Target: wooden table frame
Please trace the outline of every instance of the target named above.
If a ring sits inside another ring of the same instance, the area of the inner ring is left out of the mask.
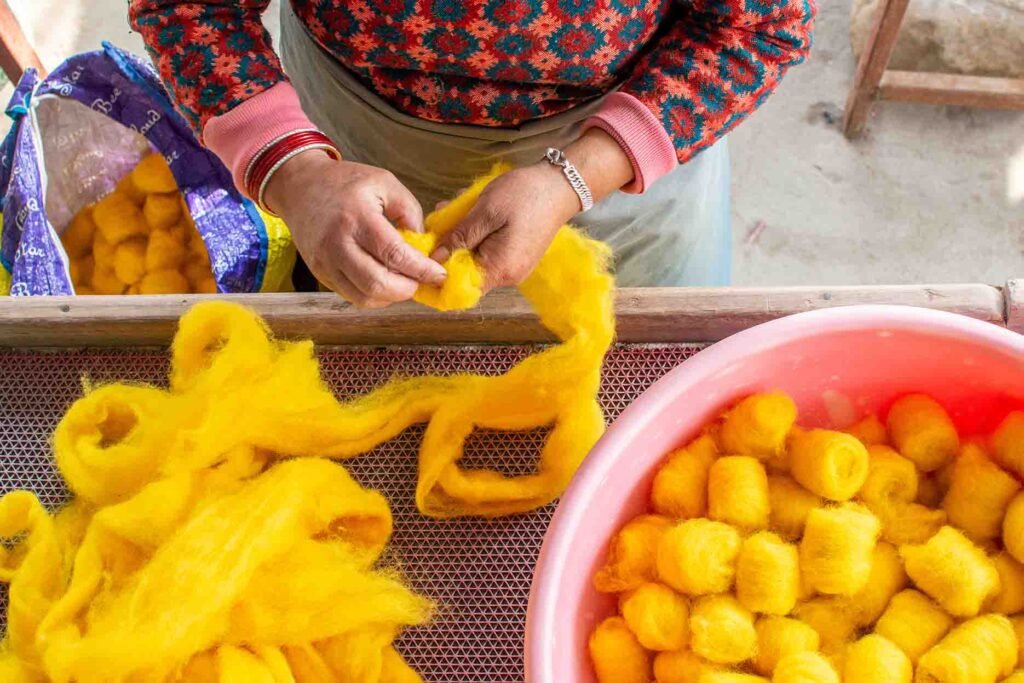
[[[34,49],[29,42],[6,0],[0,0],[0,68],[15,85],[20,80],[25,70],[30,67],[36,69],[42,79],[48,74]]]
[[[802,311],[857,304],[911,305],[957,313],[1024,332],[1024,279],[999,287],[980,284],[917,286],[754,288],[621,289],[616,295],[618,341],[644,343],[714,342],[755,324]],[[486,297],[479,308],[463,313],[441,314],[411,303],[371,312],[352,308],[332,294],[262,294],[219,297],[250,306],[262,315],[279,336],[290,338],[310,338],[323,345],[386,345],[528,343],[553,341],[549,332],[542,327],[526,302],[513,292],[498,291]],[[210,296],[133,296],[129,297],[68,297],[0,298],[0,348],[55,348],[112,346],[165,346],[171,339],[179,316],[191,305]]]
[[[1024,79],[999,78],[951,74],[901,71],[887,69],[908,4],[910,0],[882,0],[873,25],[859,62],[846,106],[843,125],[844,136],[854,138],[861,133],[876,99],[1001,109],[1024,110]]]

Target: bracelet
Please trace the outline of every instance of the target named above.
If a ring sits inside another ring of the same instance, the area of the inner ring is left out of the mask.
[[[271,177],[289,160],[303,152],[316,149],[322,150],[335,160],[341,160],[341,155],[336,146],[320,130],[300,129],[277,137],[262,148],[247,165],[243,180],[246,194],[264,211],[274,216],[263,200],[264,193]]]
[[[588,186],[576,167],[570,162],[562,151],[555,148],[547,148],[544,158],[550,163],[561,168],[564,175],[579,198],[583,213],[594,206],[593,196]]]

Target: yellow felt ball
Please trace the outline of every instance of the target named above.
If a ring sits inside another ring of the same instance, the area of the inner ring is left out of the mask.
[[[178,187],[173,175],[166,161],[162,155],[154,152],[143,158],[131,172],[131,180],[134,186],[140,191],[147,194],[176,192]]]
[[[782,658],[775,669],[772,679],[772,683],[840,683],[840,679],[829,660],[819,653],[810,651],[803,651],[790,654]]]
[[[777,616],[765,616],[758,620],[755,627],[758,638],[756,655],[753,661],[753,667],[759,674],[770,676],[781,659],[790,654],[806,651],[817,651],[820,644],[820,637],[812,627],[796,619]]]
[[[991,614],[973,618],[957,626],[934,647],[920,658],[915,679],[916,683],[994,683],[1014,670],[1018,657],[1018,643],[1012,624],[1005,616]]]
[[[960,531],[950,526],[945,526],[924,544],[903,546],[900,550],[903,557],[907,574],[921,590],[930,596],[951,615],[959,617],[970,617],[978,614],[986,600],[999,590],[999,575],[991,560]]]
[[[736,567],[736,595],[742,605],[753,612],[777,615],[787,615],[796,604],[800,586],[800,572],[797,548],[771,532],[763,531],[754,534],[743,541],[738,555]]]
[[[651,502],[654,512],[674,518],[686,519],[704,516],[707,512],[707,492],[708,472],[717,455],[717,449],[712,437],[705,435],[696,439],[687,446],[672,453],[656,474],[652,485]]]
[[[843,676],[843,683],[911,683],[913,674],[913,665],[904,652],[892,642],[879,634],[869,634],[850,645],[845,654]]]
[[[115,246],[106,239],[100,231],[95,232],[93,244],[93,251],[94,261],[97,268],[104,268],[113,269],[114,253]]]
[[[801,569],[811,587],[820,593],[836,595],[853,595],[863,589],[871,573],[875,545],[880,531],[879,520],[866,509],[856,504],[846,503],[837,507],[813,509],[808,517],[804,534],[800,544],[800,557]]]
[[[134,237],[126,240],[118,244],[115,249],[114,260],[114,268],[115,274],[120,281],[127,285],[132,285],[138,282],[146,272],[145,259],[147,244],[146,237]]]
[[[902,455],[912,461],[923,472],[932,472],[946,464],[959,450],[959,438],[955,426],[943,407],[929,397],[918,394],[906,396],[896,401],[890,409],[887,419],[890,436],[893,444]]]
[[[795,617],[816,631],[819,637],[821,651],[829,655],[838,654],[851,641],[857,630],[855,615],[848,600],[834,597],[820,597],[798,604],[794,611]]]
[[[816,429],[794,436],[790,443],[789,455],[791,472],[795,480],[815,494],[834,501],[846,501],[855,496],[867,478],[869,469],[869,457],[867,449],[860,441],[846,433]]]
[[[1024,492],[1016,496],[1008,507],[1006,515],[1003,521],[1002,534],[1003,545],[1010,554],[1020,562],[1024,563]]]
[[[898,646],[914,664],[927,651],[942,639],[953,625],[953,619],[927,596],[917,590],[909,589],[900,592],[894,596],[874,627],[875,632]]]
[[[1019,477],[1024,478],[1024,411],[1016,411],[1009,414],[1001,423],[991,438],[991,446],[996,460],[1005,468]]]
[[[146,193],[136,187],[131,178],[131,173],[128,173],[116,184],[115,191],[124,195],[136,205],[142,207],[146,197]]]
[[[888,434],[885,426],[876,414],[870,414],[844,431],[855,437],[866,446],[879,445],[885,445],[888,441]]]
[[[627,624],[640,643],[648,650],[661,651],[672,651],[681,649],[687,644],[689,612],[687,600],[669,588],[659,583],[646,583],[626,595],[621,603],[621,613]]]
[[[807,517],[812,509],[822,506],[823,500],[800,485],[789,477],[784,475],[769,475],[768,483],[770,510],[769,523],[771,529],[782,536],[791,540],[799,539],[803,534]]]
[[[720,522],[700,518],[680,522],[667,531],[662,537],[657,548],[657,573],[662,581],[679,592],[691,595],[702,595],[727,591],[732,587],[741,540],[739,533],[735,528]]]
[[[797,408],[790,397],[780,392],[752,395],[742,400],[728,412],[722,424],[719,436],[723,452],[739,455],[748,455],[766,459],[778,454],[785,446],[787,436],[797,417]]]
[[[94,271],[92,282],[92,286],[96,294],[107,295],[119,295],[124,293],[127,286],[116,276],[113,267],[109,266],[97,266]]]
[[[932,508],[916,503],[895,503],[893,504],[873,507],[872,511],[879,519],[882,525],[882,537],[888,542],[898,546],[909,544],[922,544],[936,534],[948,522],[945,510]]]
[[[698,683],[702,674],[718,670],[718,666],[704,660],[689,650],[679,650],[672,652],[658,652],[654,660],[654,683]]]
[[[186,246],[167,231],[158,229],[150,233],[145,254],[145,267],[147,272],[162,270],[177,270],[183,264],[186,254]]]
[[[987,611],[1010,615],[1020,612],[1024,612],[1024,566],[1013,558],[1009,553],[1003,551],[991,558],[1000,578],[1000,588],[989,601],[986,606]]]
[[[636,588],[647,582],[654,581],[656,577],[656,560],[659,544],[663,536],[672,526],[672,522],[663,516],[653,515],[644,515],[631,520],[618,532],[609,545],[608,558],[605,564],[594,576],[594,585],[597,590],[603,592],[619,592]]]
[[[966,444],[954,462],[950,485],[943,501],[943,508],[947,514],[949,522],[962,530],[975,542],[986,541],[1000,537],[1003,520],[1010,503],[1021,489],[1020,483],[989,458],[982,448],[975,444]]]
[[[61,241],[68,255],[74,258],[79,258],[91,253],[96,227],[92,217],[92,207],[86,207],[77,213],[72,219],[61,235]]]
[[[941,501],[945,494],[935,476],[920,476],[918,483],[918,493],[915,502],[931,508],[937,508],[941,506]]]
[[[1024,670],[1017,670],[1009,676],[1003,679],[1000,683],[1024,683]]]
[[[140,210],[128,197],[118,192],[114,192],[104,197],[95,204],[92,215],[98,231],[111,245],[115,245],[133,236],[143,235],[148,232],[148,227]]]
[[[1011,623],[1017,636],[1019,646],[1018,661],[1017,667],[1024,667],[1024,615],[1017,615],[1012,617],[1011,618]]]
[[[747,531],[768,527],[770,507],[766,472],[761,462],[750,456],[728,456],[717,459],[710,467],[708,478],[708,516],[712,519],[733,525]]]
[[[750,659],[756,654],[757,638],[752,612],[743,607],[732,595],[714,595],[701,598],[692,607],[690,621],[691,649],[698,655],[711,662],[723,664],[736,664]]]
[[[589,639],[589,650],[592,663],[599,683],[650,683],[652,668],[651,656],[640,644],[623,619],[619,617],[609,617],[596,627]]]
[[[869,470],[867,478],[858,493],[858,497],[870,506],[890,504],[896,502],[910,503],[916,499],[918,491],[918,474],[914,463],[900,455],[894,450],[884,445],[873,445],[868,447],[869,459]]]
[[[143,209],[144,218],[151,229],[156,230],[168,229],[177,223],[181,214],[181,206],[179,197],[176,192],[171,194],[151,194],[146,197]]]
[[[885,610],[893,596],[906,587],[908,578],[904,570],[902,561],[897,548],[887,542],[880,542],[875,546],[869,578],[864,587],[850,599],[857,626],[866,626],[875,622]]]
[[[141,294],[172,294],[187,293],[189,289],[189,284],[185,277],[176,271],[172,270],[162,270],[145,274],[139,283],[139,290]]]
[[[703,672],[697,683],[769,683],[768,679],[756,675],[739,672],[727,671],[713,671]]]

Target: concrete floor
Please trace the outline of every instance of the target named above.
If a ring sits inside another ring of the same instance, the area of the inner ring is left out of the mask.
[[[813,55],[806,64],[792,71],[773,98],[732,134],[735,282],[745,285],[1001,282],[1024,273],[1024,114],[888,103],[878,105],[865,137],[849,144],[837,130],[854,67],[848,36],[849,0],[821,1]],[[75,0],[13,0],[11,4],[45,63],[52,69],[64,55],[97,48],[102,38],[141,53],[141,40],[127,28],[124,2]],[[274,0],[266,22],[276,35],[278,0]]]

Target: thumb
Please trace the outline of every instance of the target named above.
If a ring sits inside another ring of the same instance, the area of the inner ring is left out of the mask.
[[[478,202],[455,228],[441,237],[435,249],[431,254],[431,258],[442,263],[449,258],[452,252],[459,249],[475,250],[490,234],[501,227],[501,222],[486,202]]]

